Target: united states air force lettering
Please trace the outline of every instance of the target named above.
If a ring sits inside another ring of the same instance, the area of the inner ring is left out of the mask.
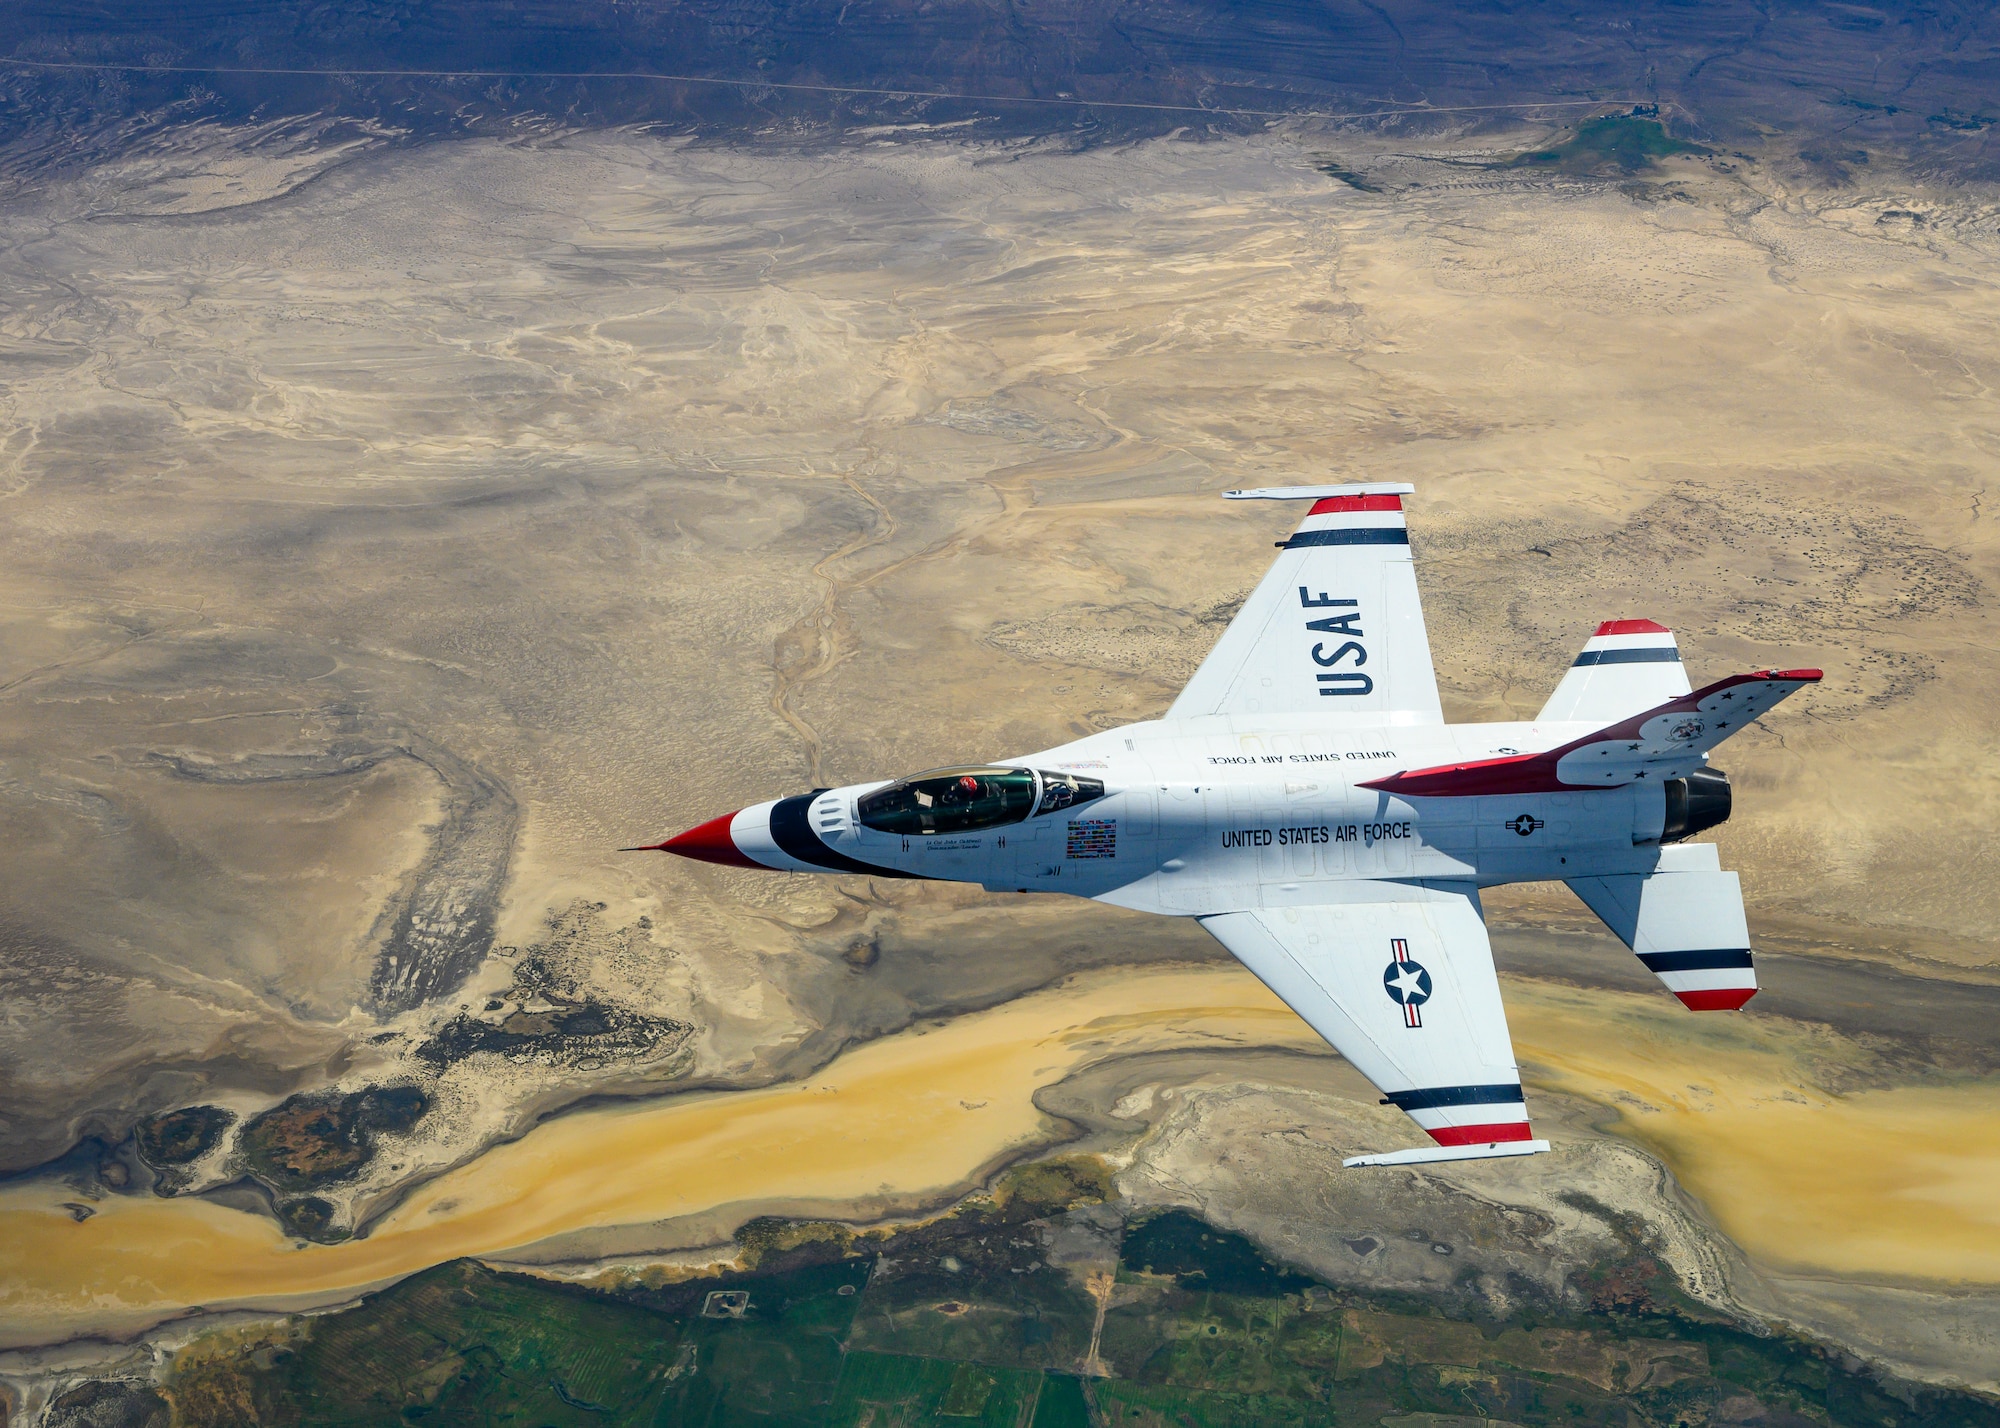
[[[1273,828],[1245,828],[1222,830],[1221,845],[1224,849],[1270,846],[1293,846],[1360,841],[1370,844],[1380,841],[1411,839],[1415,837],[1410,820],[1399,820],[1360,824],[1284,826]]]
[[[1342,611],[1305,621],[1305,631],[1329,637],[1315,642],[1309,651],[1312,662],[1322,670],[1315,675],[1321,696],[1366,695],[1373,691],[1373,678],[1359,669],[1368,663],[1368,652],[1363,642],[1367,636],[1360,623],[1362,618],[1356,599],[1332,598],[1322,592],[1315,597],[1303,584],[1298,590],[1302,608]],[[1352,667],[1335,668],[1346,662]]]

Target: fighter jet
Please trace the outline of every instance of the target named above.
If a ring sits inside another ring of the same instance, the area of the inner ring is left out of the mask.
[[[1526,881],[1562,880],[1689,1009],[1737,1010],[1758,990],[1737,873],[1721,869],[1714,845],[1685,841],[1729,818],[1732,786],[1709,752],[1822,672],[1761,669],[1691,690],[1673,632],[1647,618],[1604,621],[1532,721],[1447,725],[1441,709],[1402,505],[1411,485],[1363,484],[1228,491],[1230,499],[1312,500],[1309,513],[1165,716],[1031,754],[778,798],[714,818],[652,847],[735,868],[973,882],[995,892],[1057,892],[1162,915],[1194,918],[1426,1133],[1435,1145],[1352,1158],[1349,1167],[1533,1154],[1549,1147],[1532,1134],[1480,902],[1481,888]]]

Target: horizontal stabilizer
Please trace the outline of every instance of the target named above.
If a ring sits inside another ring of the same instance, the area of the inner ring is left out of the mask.
[[[1552,1146],[1545,1139],[1464,1146],[1421,1148],[1346,1158],[1342,1163],[1345,1168],[1410,1165],[1528,1155],[1548,1152]]]
[[[1713,845],[1690,845],[1669,851],[1672,863],[1648,875],[1618,875],[1567,880],[1569,886],[1684,1005],[1693,1010],[1736,1010],[1759,991],[1737,873],[1718,870]]]
[[[1705,766],[1708,752],[1803,686],[1823,678],[1820,669],[1764,670],[1727,678],[1545,752],[1463,762],[1400,772],[1358,786],[1401,796],[1456,796],[1543,793],[1686,777]]]

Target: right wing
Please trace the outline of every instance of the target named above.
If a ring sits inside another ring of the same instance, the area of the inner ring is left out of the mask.
[[[1307,714],[1348,717],[1343,722],[1372,725],[1437,725],[1442,716],[1400,497],[1414,488],[1399,483],[1229,492],[1230,498],[1317,499],[1306,518],[1165,716],[1170,720],[1217,714]]]
[[[1204,927],[1444,1149],[1361,1157],[1347,1163],[1399,1163],[1531,1153],[1549,1148],[1531,1133],[1477,892],[1471,884],[1411,884],[1367,881],[1340,886],[1338,904],[1224,913],[1200,918]]]

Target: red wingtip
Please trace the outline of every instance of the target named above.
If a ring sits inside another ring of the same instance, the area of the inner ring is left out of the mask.
[[[1781,680],[1795,680],[1805,682],[1819,682],[1823,677],[1823,671],[1816,669],[1794,669],[1768,672],[1770,678]]]
[[[745,855],[736,845],[731,835],[731,825],[736,814],[732,812],[710,820],[655,845],[656,849],[692,859],[733,867],[756,868],[762,866]]]
[[[1400,495],[1390,494],[1365,494],[1322,498],[1315,503],[1308,513],[1309,516],[1337,513],[1366,512],[1399,512],[1403,509]]]
[[[1680,992],[1674,993],[1685,1006],[1694,1011],[1738,1010],[1759,992],[1757,987],[1744,988],[1729,988]]]
[[[1595,632],[1595,636],[1623,635],[1649,633],[1672,633],[1668,628],[1648,619],[1622,619],[1606,621],[1600,624]]]
[[[1528,1121],[1464,1126],[1450,1126],[1427,1130],[1428,1134],[1440,1145],[1449,1147],[1526,1141],[1533,1137]]]

